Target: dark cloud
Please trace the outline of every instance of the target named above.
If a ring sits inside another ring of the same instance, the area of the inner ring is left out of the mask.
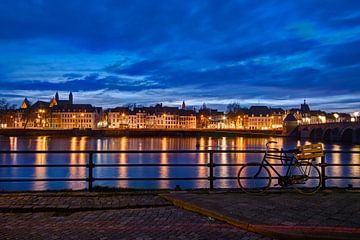
[[[63,74],[62,76],[68,79],[72,79],[79,78],[83,76],[82,74],[74,73],[65,73],[67,74]]]
[[[269,99],[288,99],[306,96],[324,98],[339,94],[360,95],[359,77],[360,55],[360,13],[360,1],[322,1],[318,0],[286,1],[196,1],[158,0],[151,1],[133,0],[99,0],[87,1],[81,0],[23,1],[1,0],[0,5],[0,72],[1,94],[5,95],[4,91],[28,90],[51,91],[80,91],[87,92],[105,89],[134,92],[147,91],[152,97],[155,90],[160,101],[176,96],[194,99],[248,99],[264,98]],[[139,101],[143,101],[142,96],[136,95]]]
[[[360,65],[360,40],[356,40],[358,41],[349,42],[342,44],[337,44],[332,46],[328,51],[328,52],[322,59],[325,63],[330,65],[330,67],[339,67],[356,65]]]

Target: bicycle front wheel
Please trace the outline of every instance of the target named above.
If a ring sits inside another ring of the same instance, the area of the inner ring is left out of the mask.
[[[319,170],[315,165],[311,164],[298,164],[300,165],[295,165],[292,172],[292,182],[294,187],[296,191],[302,194],[306,194],[308,195],[316,193],[320,188],[321,186],[321,175]]]
[[[271,183],[271,177],[270,172],[267,167],[262,164],[258,163],[250,163],[243,166],[239,169],[237,179],[239,186],[244,192],[252,194],[260,194],[264,192],[270,187]]]

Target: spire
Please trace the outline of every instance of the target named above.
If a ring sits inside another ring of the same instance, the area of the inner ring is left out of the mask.
[[[59,95],[57,91],[55,95],[55,100],[58,101],[59,101]]]
[[[69,97],[69,101],[72,106],[73,103],[73,96],[72,92],[70,92]]]
[[[25,109],[29,108],[31,104],[27,98],[25,98],[22,103],[21,105],[21,109]]]
[[[306,105],[306,99],[304,99],[304,105]]]
[[[182,110],[185,110],[186,108],[185,101],[183,101],[182,105],[181,109],[182,107]]]

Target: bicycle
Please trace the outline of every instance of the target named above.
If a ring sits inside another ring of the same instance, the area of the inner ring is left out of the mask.
[[[315,162],[316,158],[324,156],[323,149],[321,144],[311,144],[298,147],[295,151],[287,152],[271,146],[271,144],[278,144],[274,141],[269,141],[266,145],[266,151],[261,162],[262,163],[249,163],[241,167],[238,172],[237,180],[240,187],[244,192],[252,194],[260,194],[266,192],[271,186],[272,178],[276,178],[271,175],[269,168],[277,175],[278,183],[274,185],[284,187],[293,186],[296,191],[302,194],[314,194],[320,189],[322,177],[319,170]],[[285,175],[280,174],[268,160],[280,160],[282,164],[288,166]]]

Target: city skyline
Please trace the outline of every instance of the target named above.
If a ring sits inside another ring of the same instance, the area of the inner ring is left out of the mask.
[[[146,105],[160,102],[170,106],[179,106],[184,99],[188,105],[199,107],[204,104],[224,111],[228,103],[239,102],[242,106],[261,105],[288,108],[297,107],[305,98],[314,109],[347,112],[359,111],[360,101],[359,69],[360,63],[360,17],[358,1],[330,1],[325,4],[321,1],[276,1],[262,2],[246,1],[214,2],[142,1],[5,1],[0,2],[0,24],[3,30],[0,34],[0,97],[19,105],[25,96],[32,100],[49,99],[57,90],[61,95],[73,90],[79,103],[89,103],[107,108],[132,103]]]

